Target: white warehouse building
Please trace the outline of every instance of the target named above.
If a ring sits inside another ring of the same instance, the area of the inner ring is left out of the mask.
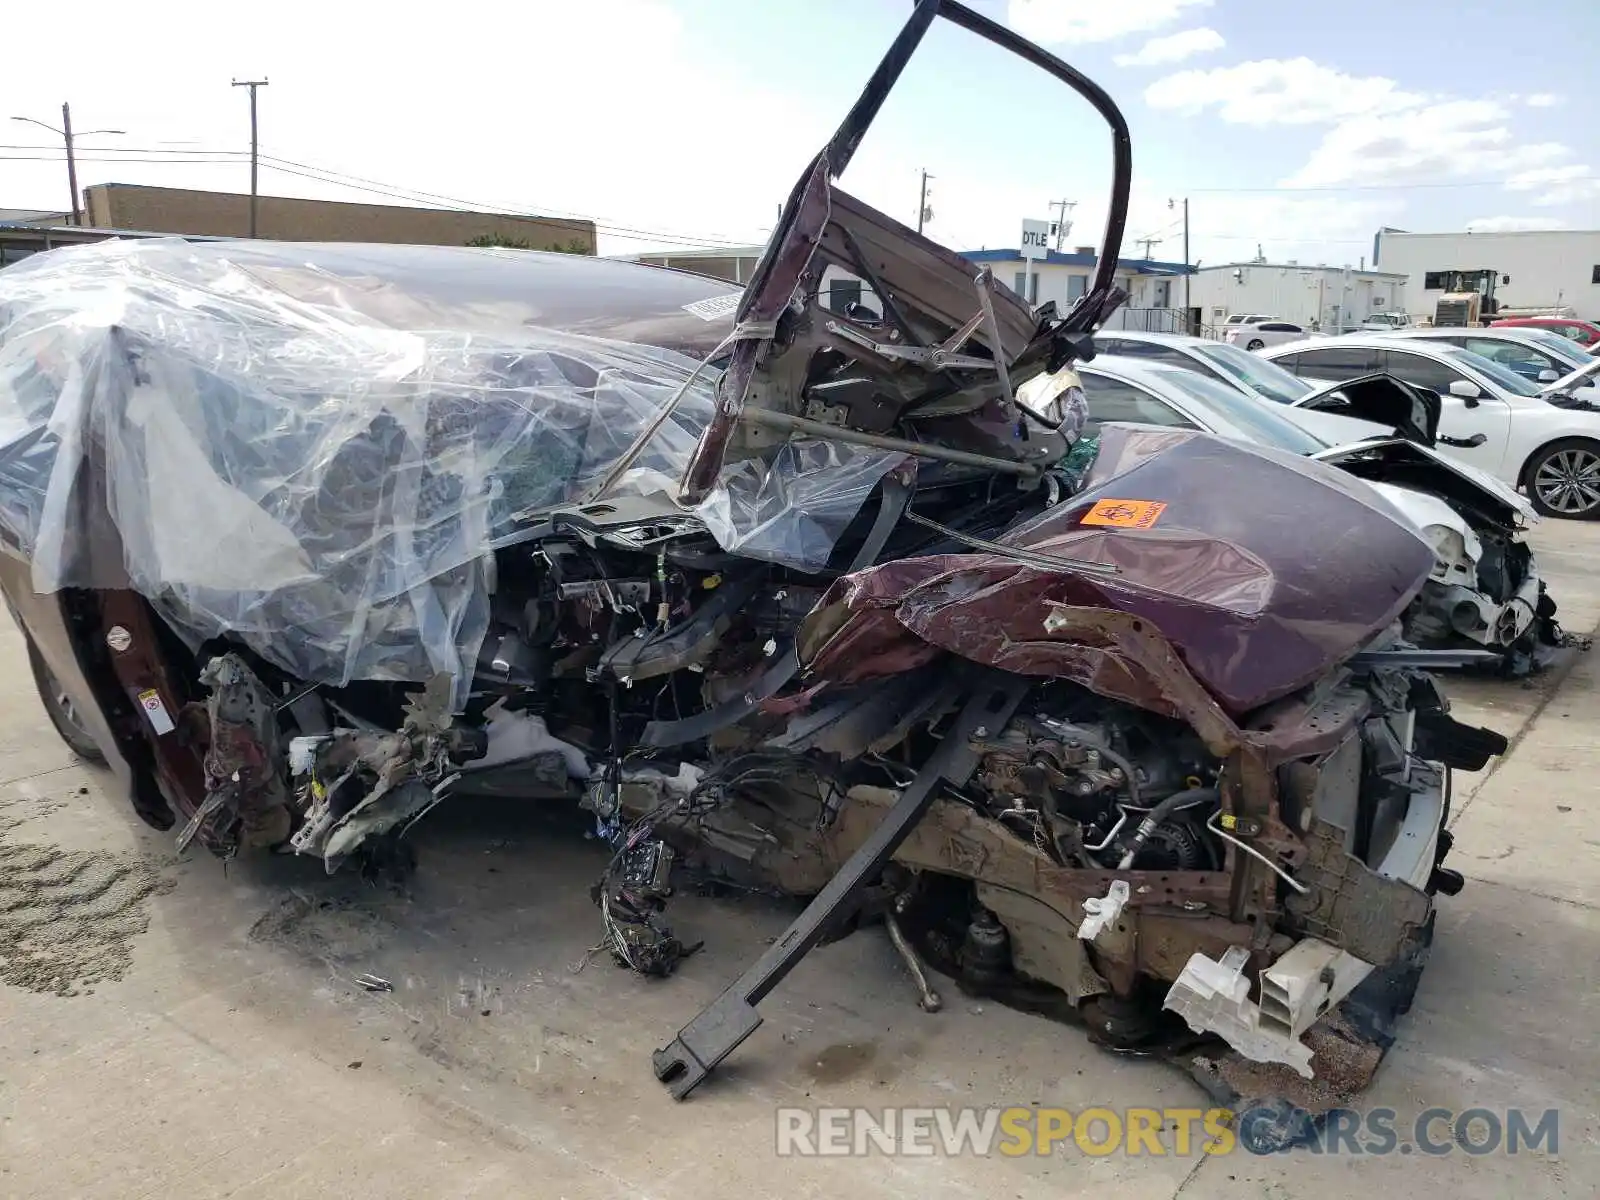
[[[1268,315],[1312,329],[1330,332],[1356,328],[1371,315],[1378,312],[1405,311],[1405,275],[1352,267],[1249,261],[1202,267],[1190,280],[1191,306],[1200,310],[1200,321],[1206,326],[1221,326],[1229,315]]]
[[[1451,271],[1493,271],[1496,275],[1495,298],[1502,309],[1571,309],[1570,315],[1589,320],[1600,318],[1600,230],[1515,231],[1507,232],[1413,233],[1385,227],[1374,238],[1374,262],[1385,270],[1407,275],[1406,296],[1413,315],[1431,314],[1443,293],[1444,273]]]
[[[1099,260],[1093,247],[1077,247],[1072,253],[1051,251],[1041,260],[1024,260],[1018,248],[988,249],[962,252],[974,264],[988,264],[996,280],[1036,304],[1053,300],[1063,312],[1085,292]],[[1128,300],[1109,319],[1106,327],[1171,332],[1183,330],[1183,275],[1194,270],[1180,263],[1124,258],[1118,261],[1114,282],[1128,293]],[[618,256],[626,259],[709,275],[739,284],[747,283],[764,248],[760,246],[699,248]],[[856,302],[878,312],[881,307],[869,284],[852,274],[831,265],[825,271],[819,286],[824,305],[840,313]]]

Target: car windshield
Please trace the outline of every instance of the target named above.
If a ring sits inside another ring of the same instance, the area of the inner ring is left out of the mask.
[[[1301,455],[1310,455],[1327,448],[1329,444],[1317,438],[1264,402],[1247,397],[1228,385],[1191,371],[1171,369],[1160,372],[1163,383],[1183,394],[1187,401],[1197,404],[1227,423],[1236,427],[1253,439]]]
[[[1436,346],[1437,351],[1454,365],[1466,367],[1487,378],[1502,390],[1517,396],[1533,398],[1541,396],[1541,386],[1517,374],[1501,364],[1474,353],[1451,346]]]
[[[1194,353],[1209,364],[1263,396],[1276,402],[1290,404],[1314,390],[1313,385],[1272,362],[1228,343],[1219,342],[1193,346]]]
[[[1544,350],[1561,361],[1568,364],[1574,369],[1585,364],[1590,356],[1576,343],[1570,339],[1541,328],[1529,327],[1518,331],[1519,338]]]

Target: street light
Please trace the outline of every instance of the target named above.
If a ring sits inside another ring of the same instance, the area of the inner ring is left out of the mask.
[[[70,190],[72,201],[71,210],[73,226],[82,226],[82,215],[76,177],[74,150],[74,135],[71,124],[69,103],[62,104],[63,127],[57,128],[46,123],[30,117],[12,116],[11,120],[38,125],[63,138],[65,146]],[[125,131],[114,129],[90,130],[82,136],[109,135],[125,135]]]

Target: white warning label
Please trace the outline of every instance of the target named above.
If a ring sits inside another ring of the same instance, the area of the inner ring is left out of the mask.
[[[175,729],[175,724],[163,702],[158,691],[151,689],[139,693],[138,699],[154,731],[159,735],[170,733]]]
[[[727,294],[702,300],[682,306],[684,310],[708,322],[734,316],[743,292],[732,292]]]

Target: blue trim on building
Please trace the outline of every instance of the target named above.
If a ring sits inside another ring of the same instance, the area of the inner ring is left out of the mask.
[[[1168,276],[1173,275],[1195,274],[1199,268],[1179,263],[1145,259],[1138,260],[1118,259],[1118,267],[1136,274]],[[962,256],[974,262],[1023,262],[1023,257],[1018,249],[996,249],[997,250],[963,251]],[[1094,267],[1098,261],[1096,255],[1050,251],[1045,259],[1033,261],[1051,265]]]

